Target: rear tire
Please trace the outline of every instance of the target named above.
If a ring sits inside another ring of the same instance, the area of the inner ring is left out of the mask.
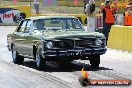
[[[45,58],[42,57],[40,51],[38,49],[35,56],[36,62],[36,64],[37,68],[42,69],[46,68],[46,62]]]
[[[99,68],[100,60],[100,55],[93,55],[89,57],[90,62],[91,66],[91,68]]]
[[[20,56],[16,50],[15,46],[13,44],[12,49],[12,53],[13,63],[16,64],[22,64],[24,60],[24,57]]]

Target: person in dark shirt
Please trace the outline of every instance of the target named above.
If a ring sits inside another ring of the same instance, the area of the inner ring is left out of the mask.
[[[103,16],[103,29],[105,25],[105,21],[106,13],[104,9],[102,10]]]

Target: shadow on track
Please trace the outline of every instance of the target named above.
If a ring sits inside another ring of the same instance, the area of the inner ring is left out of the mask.
[[[41,71],[48,72],[68,72],[81,71],[81,70],[84,66],[86,72],[87,71],[92,71],[107,70],[113,70],[113,69],[102,67],[96,68],[98,69],[92,68],[90,68],[90,64],[86,64],[74,61],[71,62],[66,64],[58,64],[60,65],[57,64],[54,66],[50,64],[50,66],[48,62],[47,64],[47,67],[43,69],[41,69],[37,68],[34,61],[26,61],[23,63],[23,67],[24,66],[34,69]]]

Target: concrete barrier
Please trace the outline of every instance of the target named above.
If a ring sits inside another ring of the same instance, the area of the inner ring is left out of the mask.
[[[130,26],[125,26],[115,25],[111,27],[111,29],[108,40],[108,47],[111,48],[116,49],[123,50],[127,51],[132,52],[132,27]]]

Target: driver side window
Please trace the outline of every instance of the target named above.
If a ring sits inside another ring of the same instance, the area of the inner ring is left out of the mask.
[[[32,23],[29,19],[28,21],[25,28],[24,33],[28,33],[32,30],[31,27],[31,23]]]
[[[73,19],[72,22],[72,27],[76,29],[82,28],[81,27],[78,19]]]
[[[24,32],[25,28],[26,28],[27,20],[22,20],[20,24],[17,29],[17,32]]]

